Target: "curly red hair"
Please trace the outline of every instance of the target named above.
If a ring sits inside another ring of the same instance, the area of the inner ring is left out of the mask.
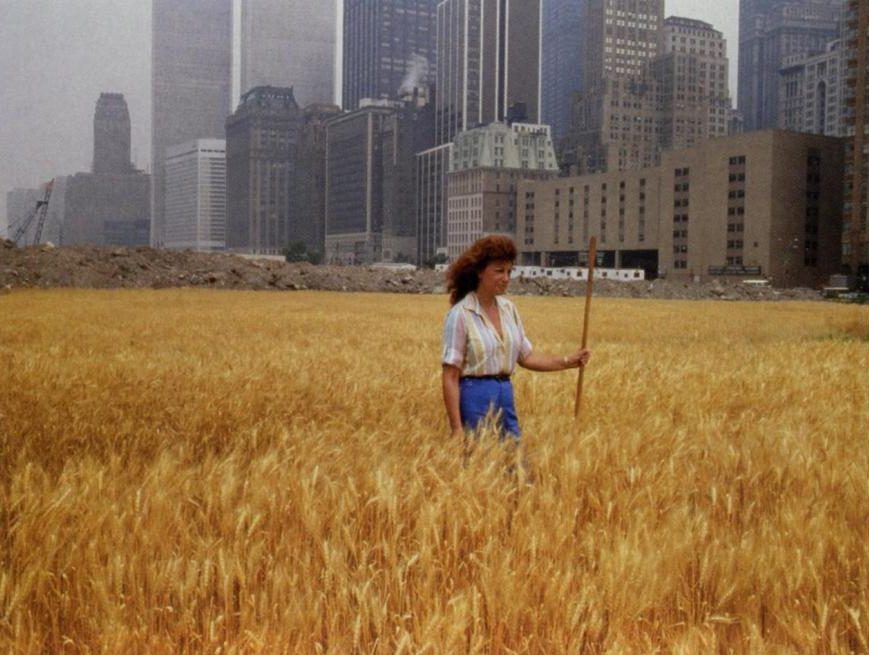
[[[450,293],[450,302],[452,306],[460,301],[469,293],[476,290],[479,283],[479,275],[492,261],[505,261],[514,262],[517,256],[517,249],[511,238],[501,235],[489,235],[479,239],[458,258],[451,264],[446,273],[447,281],[447,288]]]

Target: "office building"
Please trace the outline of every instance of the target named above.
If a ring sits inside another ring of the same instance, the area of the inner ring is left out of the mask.
[[[726,135],[730,132],[733,115],[728,85],[728,62],[723,34],[707,23],[682,17],[671,17],[659,23],[663,4],[645,5],[645,12],[626,19],[627,5],[608,6],[606,16],[618,26],[599,29],[613,31],[613,36],[600,37],[587,48],[588,60],[598,61],[597,67],[586,75],[587,92],[576,97],[570,131],[562,149],[562,163],[569,169],[580,173],[649,168],[659,163],[662,152],[668,149],[689,147],[705,140]],[[644,40],[623,49],[624,39],[638,33]],[[605,47],[602,55],[595,49],[601,44]],[[658,53],[645,60],[649,53]]]
[[[435,137],[437,145],[448,143],[460,132],[480,125],[507,120],[510,108],[518,108],[521,113],[515,118],[532,123],[539,123],[541,114],[540,107],[541,41],[540,0],[445,0],[437,6],[437,44],[438,60],[436,90],[436,120]]]
[[[599,260],[604,267],[643,267],[649,275],[660,274],[672,279],[696,280],[769,278],[776,286],[821,286],[839,269],[841,260],[843,143],[837,138],[775,130],[714,139],[690,148],[664,152],[659,167],[565,177],[539,182],[518,183],[517,230],[521,263],[540,265],[584,264],[575,251],[593,235],[598,239]]]
[[[445,176],[449,170],[453,139],[461,132],[483,125],[499,122],[539,123],[541,115],[541,0],[444,0],[437,7],[437,43],[438,61],[435,100],[435,147],[418,154],[416,176],[418,189],[417,224],[419,258],[421,262],[430,262],[447,257],[447,186]]]
[[[226,151],[225,140],[213,139],[201,139],[168,148],[165,164],[166,176],[165,203],[166,210],[166,248],[202,251],[224,250],[226,243]]]
[[[484,234],[500,233],[516,239],[516,186],[520,180],[547,179],[557,175],[559,170],[549,126],[543,125],[494,123],[489,125],[459,133],[454,140],[449,173],[447,177],[447,255],[452,261]]]
[[[550,125],[553,139],[556,144],[566,134],[569,127],[572,102],[575,94],[583,91],[582,46],[584,35],[582,24],[582,2],[578,0],[542,0],[542,28],[541,97],[542,123]]]
[[[335,45],[337,17],[337,0],[319,0],[313,3],[308,0],[243,0],[241,7],[240,76],[241,94],[257,86],[292,87],[299,106],[315,103],[332,103],[334,96]]]
[[[356,264],[377,262],[382,259],[383,210],[382,133],[386,122],[400,104],[395,101],[370,101],[356,110],[339,116],[326,123],[326,197],[325,262],[337,264]]]
[[[416,210],[417,204],[417,188],[415,176],[415,168],[417,153],[426,151],[434,145],[434,121],[433,108],[424,89],[417,89],[402,100],[403,105],[386,118],[382,127],[380,155],[383,186],[382,260],[386,262],[403,262],[418,263],[418,254]]]
[[[94,153],[92,172],[97,174],[112,173],[125,173],[132,172],[131,155],[131,124],[127,103],[122,93],[102,93],[97,102],[93,123],[94,135]]]
[[[828,43],[839,37],[839,22],[843,6],[841,0],[741,0],[739,8],[739,51],[738,96],[739,108],[744,117],[746,131],[779,127],[780,72],[792,59],[824,52]]]
[[[435,17],[438,0],[344,0],[343,37],[343,106],[345,110],[356,110],[363,99],[380,99],[397,100],[403,92],[429,84],[429,76],[436,66]]]
[[[295,100],[292,88],[264,86],[254,88],[243,94],[237,109],[226,121],[226,174],[227,196],[226,247],[231,251],[254,254],[279,255],[294,241],[299,240],[299,221],[296,179],[297,148],[303,126],[303,114]]]
[[[341,114],[341,110],[337,105],[327,104],[311,104],[303,109],[304,120],[297,150],[296,176],[294,181],[295,195],[298,201],[297,213],[298,219],[297,228],[293,235],[294,240],[303,242],[308,252],[323,255],[325,247],[325,200],[326,178],[326,122]]]
[[[728,135],[728,120],[732,107],[729,89],[729,65],[725,40],[722,33],[703,21],[679,17],[668,17],[664,22],[662,32],[662,51],[655,61],[662,99],[661,150],[678,149],[692,146],[709,139]]]
[[[843,136],[844,129],[842,122],[844,107],[842,76],[843,60],[841,54],[841,40],[829,42],[824,52],[805,57],[801,55],[786,57],[779,79],[779,112],[778,125],[783,129],[835,136]]]
[[[544,266],[588,266],[587,248],[591,235],[598,238],[597,263],[604,268],[645,268],[647,278],[657,277],[658,269],[660,168],[654,167],[646,169],[608,172],[557,178],[539,182],[520,182],[517,191],[517,245],[520,251],[519,263],[523,265]]]
[[[417,256],[420,264],[429,264],[447,261],[447,192],[446,177],[448,173],[454,145],[450,142],[417,153],[415,169],[416,196],[417,246]]]
[[[584,5],[583,26],[584,36],[583,57],[584,91],[591,92],[613,75],[637,76],[643,74],[646,64],[660,53],[660,33],[664,20],[664,0],[585,0]]]
[[[587,0],[583,5],[582,24],[585,37],[582,50],[583,93],[576,96],[572,109],[570,128],[559,153],[566,168],[582,172],[621,170],[655,165],[660,153],[660,93],[658,76],[650,64],[659,55],[664,14],[664,0]]]
[[[151,176],[134,169],[130,159],[131,122],[125,101],[122,94],[102,93],[97,101],[94,117],[93,165],[90,173],[81,172],[67,177],[53,190],[49,208],[56,207],[60,239],[62,245],[108,245],[143,246],[149,244],[151,223]]]
[[[165,177],[164,166],[167,147],[203,138],[224,138],[224,121],[231,110],[232,18],[232,0],[152,0],[152,138],[151,142],[153,183],[151,245],[161,247],[165,241],[164,190]]]
[[[857,276],[861,288],[869,289],[869,115],[869,76],[866,71],[869,66],[869,6],[864,0],[848,0],[844,16],[843,47],[845,54],[844,86],[845,110],[844,122],[846,145],[844,224],[842,246],[843,271]]]
[[[113,245],[135,247],[148,245],[150,234],[150,176],[139,172],[128,174],[98,174],[81,172],[67,178],[63,217],[61,245]]]

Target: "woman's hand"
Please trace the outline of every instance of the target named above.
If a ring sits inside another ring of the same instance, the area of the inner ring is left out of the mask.
[[[574,368],[586,366],[590,359],[591,355],[591,350],[580,348],[574,353],[565,357],[566,368]]]

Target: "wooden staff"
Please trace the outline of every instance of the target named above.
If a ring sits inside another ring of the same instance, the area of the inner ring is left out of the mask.
[[[586,295],[582,341],[582,347],[584,350],[587,346],[590,310],[593,288],[594,270],[596,259],[596,250],[597,246],[596,237],[592,236],[590,240],[588,256],[588,271]],[[581,399],[585,366],[579,366],[575,404],[575,420],[578,420],[581,404]]]

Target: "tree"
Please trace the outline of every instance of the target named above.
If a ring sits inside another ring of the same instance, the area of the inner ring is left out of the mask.
[[[312,264],[320,264],[322,260],[322,253],[315,250],[308,250],[307,245],[304,241],[292,241],[283,251],[286,261],[291,262],[308,262]]]

